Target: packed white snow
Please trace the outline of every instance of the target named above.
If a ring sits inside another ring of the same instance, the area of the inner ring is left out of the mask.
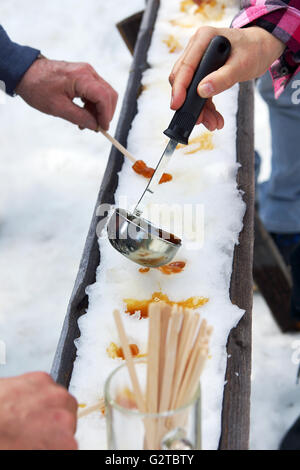
[[[45,115],[28,106],[18,97],[14,98],[6,97],[5,103],[0,105],[1,162],[0,171],[0,247],[1,253],[0,276],[0,339],[6,343],[6,364],[0,367],[0,376],[16,375],[28,370],[50,370],[67,306],[76,276],[92,214],[111,146],[102,135],[87,131],[81,131],[75,126],[65,121]],[[125,89],[132,58],[116,27],[116,23],[144,8],[144,0],[132,0],[128,2],[116,0],[117,8],[112,7],[110,2],[70,0],[45,2],[43,6],[36,0],[29,0],[25,3],[15,0],[9,0],[0,3],[1,23],[13,40],[40,49],[44,55],[52,59],[80,62],[88,62],[119,92],[119,102],[110,131],[114,132]]]
[[[1,184],[0,189],[0,248],[1,252],[0,275],[0,342],[6,345],[6,364],[0,363],[0,377],[14,375],[32,370],[50,370],[65,313],[76,275],[97,194],[109,152],[110,146],[102,137],[91,132],[82,132],[64,121],[44,115],[30,108],[19,98],[12,99],[7,97],[4,105],[1,96],[0,115],[1,142],[0,165]],[[117,89],[120,97],[119,105],[111,130],[112,134],[116,123],[131,63],[131,57],[115,27],[116,22],[144,8],[145,0],[113,0],[109,2],[69,0],[44,2],[42,6],[38,0],[3,0],[0,5],[1,22],[14,40],[40,48],[47,57],[77,61],[89,61],[97,71]],[[299,335],[283,335],[275,324],[267,307],[260,294],[254,295],[253,322],[253,349],[251,411],[251,434],[250,449],[276,449],[283,434],[300,413],[299,387],[295,382],[299,352]],[[268,177],[270,149],[269,132],[266,107],[259,98],[256,102],[256,145],[263,158],[263,178]],[[98,415],[94,414],[88,418],[96,428],[99,423]],[[88,439],[81,445],[89,446]]]
[[[209,302],[198,311],[214,328],[211,346],[211,357],[202,380],[202,437],[204,449],[216,449],[220,436],[221,414],[225,371],[227,359],[226,344],[229,331],[236,325],[244,312],[230,303],[229,290],[234,247],[238,240],[245,208],[236,184],[236,175],[238,168],[236,161],[236,119],[238,87],[237,86],[216,98],[216,105],[224,116],[226,124],[224,130],[213,133],[213,150],[201,150],[190,155],[186,154],[186,148],[177,149],[166,171],[174,176],[171,182],[160,185],[148,207],[149,212],[154,204],[165,204],[165,212],[170,212],[170,201],[178,206],[185,204],[200,205],[204,208],[204,245],[191,247],[192,237],[190,233],[183,233],[183,245],[174,260],[185,260],[187,266],[182,273],[168,277],[156,270],[140,275],[137,265],[129,261],[112,248],[108,240],[100,239],[101,262],[97,272],[97,282],[88,288],[89,302],[88,313],[79,319],[81,336],[76,343],[78,356],[75,363],[70,389],[82,404],[93,405],[103,394],[103,385],[109,373],[118,365],[119,360],[109,358],[106,350],[111,341],[119,343],[114,324],[112,313],[115,308],[125,311],[124,298],[150,299],[154,292],[160,291],[174,301],[180,301],[193,296],[209,297]],[[171,55],[165,41],[173,33],[184,48],[189,37],[185,28],[174,27],[170,22],[181,3],[166,0],[161,3],[147,60],[151,68],[144,73],[142,82],[145,88],[138,101],[138,112],[132,125],[128,140],[128,150],[139,159],[143,159],[148,166],[155,167],[168,139],[161,133],[167,126],[173,114],[169,107],[170,95],[168,75],[179,52]],[[122,206],[126,200],[128,208],[132,208],[145,188],[146,180],[133,172],[130,162],[126,160],[121,171],[116,196]],[[96,414],[80,420],[77,434],[81,448],[105,448],[105,420]],[[146,350],[147,320],[130,317],[123,315],[131,342],[137,344],[141,351]],[[204,126],[197,126],[191,136],[191,140],[204,133]],[[230,15],[220,23],[229,25],[233,13],[230,9]],[[151,222],[162,222],[166,220],[151,218]],[[164,229],[170,230],[170,226],[162,225]],[[188,225],[193,225],[190,217]]]

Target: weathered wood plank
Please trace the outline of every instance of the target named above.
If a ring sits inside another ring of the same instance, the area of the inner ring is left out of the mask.
[[[222,417],[222,431],[219,448],[223,450],[241,450],[248,449],[249,441],[250,415],[250,398],[251,386],[250,382],[251,370],[251,336],[253,287],[252,270],[254,230],[254,109],[253,86],[251,82],[240,84],[239,101],[239,108],[237,118],[237,160],[241,165],[237,179],[238,186],[244,193],[243,198],[247,207],[243,222],[244,226],[239,238],[239,244],[235,249],[231,281],[230,294],[232,303],[246,311],[236,328],[232,330],[228,340],[227,348],[228,358],[226,374],[226,383],[224,391]]]
[[[73,369],[73,364],[76,357],[76,349],[74,340],[80,336],[77,320],[85,312],[88,305],[88,298],[85,292],[88,285],[93,284],[96,278],[96,271],[100,261],[100,255],[96,231],[97,226],[102,220],[97,214],[97,209],[100,204],[114,204],[114,194],[118,184],[118,173],[121,169],[124,159],[123,155],[116,149],[112,148],[102,182],[80,264],[78,273],[73,290],[52,366],[51,374],[55,381],[68,388]],[[153,28],[159,6],[159,0],[148,0],[147,5],[142,21],[134,53],[134,58],[129,77],[116,132],[115,137],[126,147],[128,133],[133,119],[137,111],[137,97],[143,72],[148,67],[147,60],[147,53],[151,40]]]
[[[280,253],[273,240],[264,227],[257,213],[255,215],[255,231],[254,254],[253,276],[256,284],[267,303],[275,320],[282,332],[295,331],[295,322],[290,316],[290,304],[292,284],[292,280],[291,275]]]
[[[116,25],[124,41],[132,55],[133,55],[138,35],[143,17],[144,11],[141,11],[127,18],[120,22]]]
[[[240,236],[240,244],[235,251],[230,293],[232,302],[245,309],[246,313],[237,327],[231,333],[228,341],[227,350],[231,357],[227,365],[226,378],[228,382],[224,392],[222,419],[222,432],[219,449],[244,449],[248,448],[249,430],[251,352],[252,267],[253,233],[253,176],[254,172],[253,155],[253,92],[251,84],[247,83],[240,87],[238,121],[237,150],[238,160],[243,165],[238,175],[238,185],[245,193],[244,199],[247,205],[243,231]],[[111,152],[108,164],[101,187],[79,270],[52,369],[52,375],[56,381],[68,387],[76,354],[74,339],[80,335],[77,323],[78,318],[84,313],[89,303],[85,292],[86,287],[95,281],[96,270],[101,260],[96,235],[96,227],[100,220],[96,212],[98,205],[105,202],[114,204],[114,193],[118,183],[118,172],[122,168],[123,157],[114,147]],[[142,73],[147,67],[147,53],[159,5],[159,0],[149,0],[139,33],[134,54],[134,59],[115,137],[125,146],[132,119],[136,113],[136,100],[141,80]],[[135,39],[133,34],[131,40]]]

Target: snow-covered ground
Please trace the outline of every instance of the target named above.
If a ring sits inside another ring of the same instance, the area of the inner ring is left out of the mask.
[[[0,346],[4,342],[6,346],[6,365],[0,365],[0,376],[16,375],[29,370],[44,370],[49,371],[78,267],[97,194],[110,148],[101,135],[86,131],[82,132],[66,122],[41,114],[25,105],[19,98],[7,98],[5,104],[0,104],[0,133],[1,143],[0,166],[0,249],[1,253],[0,276]],[[46,56],[59,59],[90,62],[102,76],[118,90],[120,96],[119,105],[110,131],[115,128],[131,62],[131,58],[115,27],[116,22],[143,8],[145,0],[113,0],[109,2],[69,0],[44,2],[42,8],[37,0],[2,0],[0,7],[1,23],[15,41],[32,45],[41,49]],[[253,317],[253,370],[252,393],[251,449],[276,449],[283,433],[300,413],[299,389],[295,384],[297,351],[299,335],[281,335],[259,293],[255,294]],[[267,113],[263,102],[257,97],[256,145],[264,158],[262,178],[266,179],[270,166],[270,145]]]

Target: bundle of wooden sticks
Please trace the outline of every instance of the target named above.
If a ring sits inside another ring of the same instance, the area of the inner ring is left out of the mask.
[[[213,329],[208,325],[205,319],[201,320],[200,315],[191,310],[176,306],[171,306],[163,302],[152,302],[149,307],[149,325],[146,392],[143,394],[138,378],[128,342],[119,311],[114,310],[114,316],[127,365],[137,406],[141,413],[160,413],[180,408],[190,402],[194,396],[199,385],[200,377],[205,365],[209,349],[209,338]],[[158,449],[160,437],[166,430],[160,425],[153,430],[153,424],[146,425],[147,441],[147,448]]]

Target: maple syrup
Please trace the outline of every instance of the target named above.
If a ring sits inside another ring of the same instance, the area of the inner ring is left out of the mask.
[[[224,15],[224,13],[226,6],[225,1],[221,2],[217,2],[217,0],[182,0],[180,4],[180,11],[187,14],[191,13],[194,15],[200,15],[206,20],[221,20]],[[191,27],[196,25],[189,25],[183,24],[177,20],[173,20],[173,22],[177,22],[177,26],[187,27]]]
[[[111,342],[109,346],[106,351],[107,351],[108,356],[113,359],[118,358],[125,359],[125,356],[122,347],[118,347],[114,342]],[[139,349],[137,345],[135,344],[129,344],[129,346],[132,356],[135,357],[139,355]]]
[[[127,387],[126,387],[121,391],[119,391],[115,399],[116,403],[124,408],[130,409],[134,409],[137,408],[135,396],[133,392]]]
[[[209,132],[205,132],[202,134],[194,138],[189,140],[189,144],[187,146],[180,144],[178,144],[176,148],[178,149],[183,148],[185,149],[184,153],[188,155],[189,154],[194,154],[199,151],[204,150],[212,150],[214,149],[213,138],[213,133]],[[195,148],[191,149],[190,148],[191,145],[195,145]]]
[[[163,266],[157,268],[163,273],[163,274],[168,275],[174,274],[182,272],[186,265],[186,263],[182,261],[175,261]]]
[[[198,296],[194,296],[182,301],[171,301],[167,295],[160,292],[153,292],[151,299],[143,300],[139,300],[130,298],[124,299],[126,306],[126,311],[129,315],[133,315],[138,312],[140,312],[140,318],[148,318],[148,310],[150,303],[155,302],[163,301],[171,306],[176,305],[180,307],[194,309],[199,308],[205,304],[210,300],[207,298]]]
[[[147,166],[145,162],[142,160],[137,160],[133,165],[132,167],[134,171],[138,174],[143,176],[146,178],[150,179],[153,175],[155,170],[152,168]],[[168,174],[169,173],[164,173],[161,178],[159,182],[159,184],[161,184],[172,180],[172,175]]]
[[[182,47],[180,43],[176,38],[175,36],[171,35],[169,35],[167,39],[163,40],[163,44],[164,42],[167,46],[169,50],[169,53],[174,53],[174,52],[182,50]]]
[[[163,266],[161,266],[157,268],[154,268],[160,270],[162,273],[167,275],[179,273],[185,268],[186,264],[185,262],[181,261],[176,261]],[[140,268],[139,271],[141,274],[146,273],[150,271],[150,268],[148,267],[146,268]]]
[[[141,273],[146,273],[150,271],[150,268],[148,267],[144,268],[140,268],[139,271]]]

